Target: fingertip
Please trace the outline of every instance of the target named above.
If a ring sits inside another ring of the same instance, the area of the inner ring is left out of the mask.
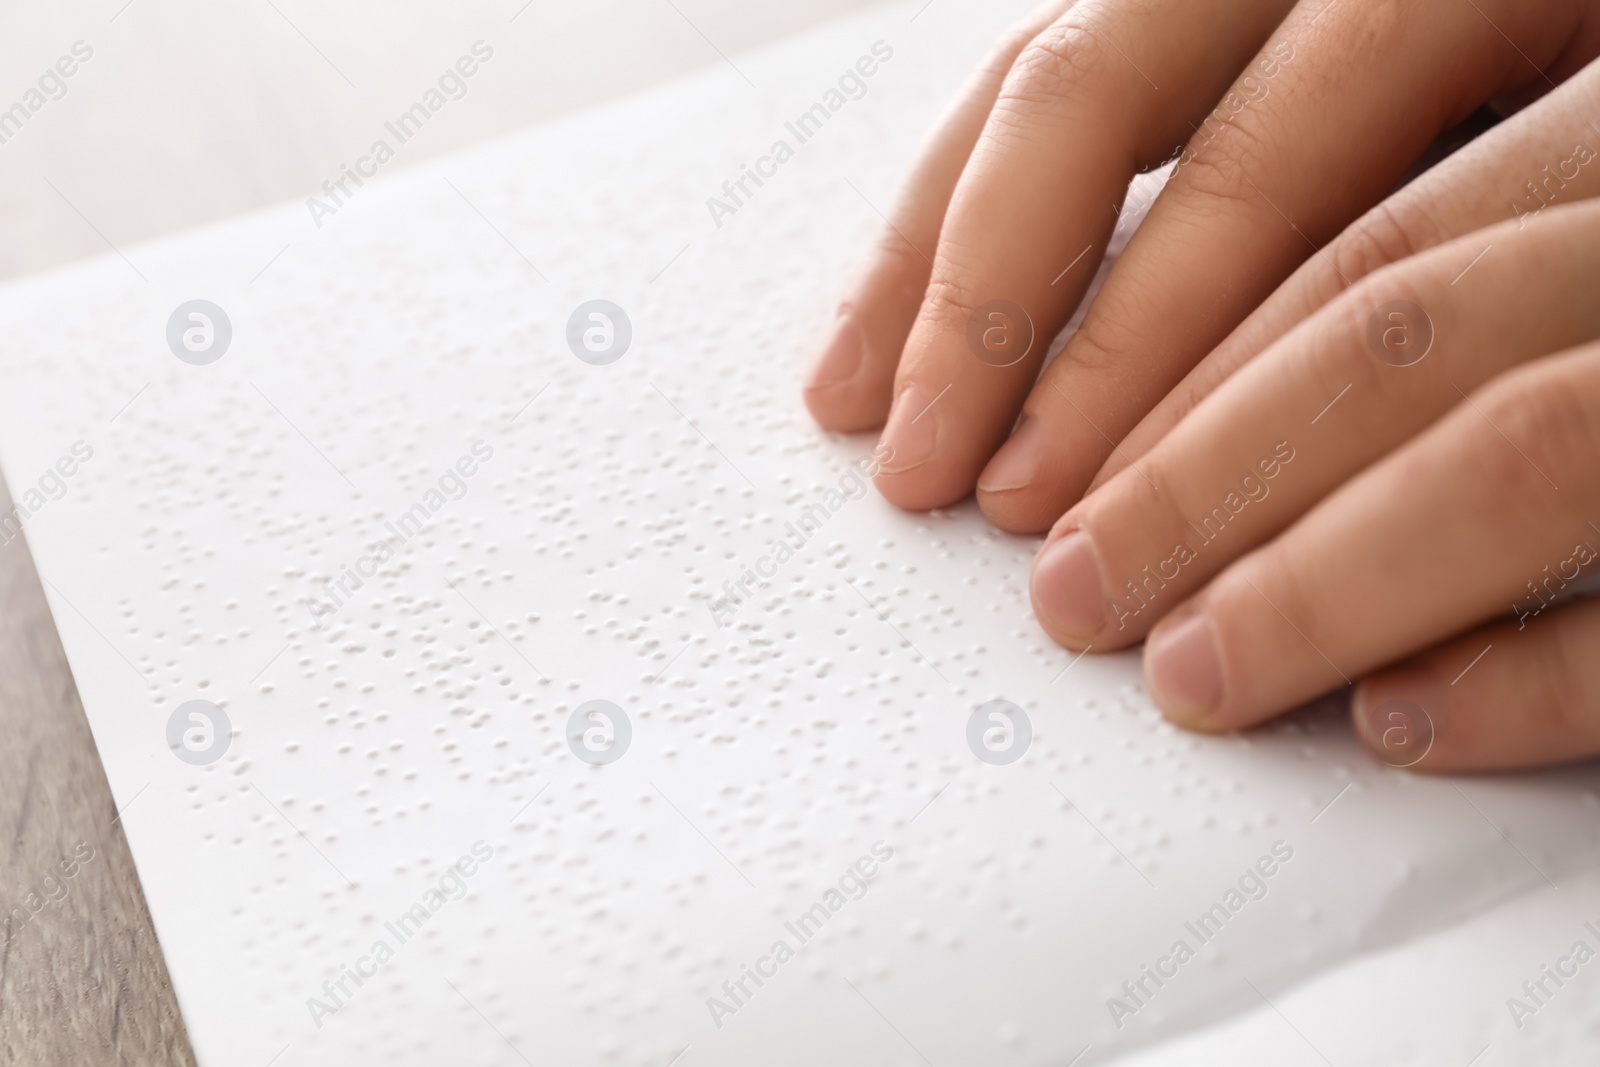
[[[1037,486],[1046,450],[1045,433],[1040,419],[1026,412],[1011,435],[984,467],[977,480],[977,497],[980,508],[990,521],[1007,532],[1017,534],[1036,534],[1046,531],[1059,515],[1059,508],[1049,509],[1040,506],[1040,496]],[[1047,510],[1055,510],[1057,515],[1046,514]]]
[[[1038,484],[1000,490],[986,488],[981,481],[975,494],[981,510],[990,522],[1007,533],[1029,536],[1049,533],[1063,517],[1064,509],[1072,507],[1082,500],[1083,496],[1069,490],[1063,491],[1052,484]]]
[[[1144,660],[1144,672],[1147,691],[1167,719],[1180,727],[1206,733],[1226,732],[1237,725],[1225,722],[1220,712],[1226,700],[1226,677],[1218,630],[1209,612],[1200,607],[1190,611],[1177,613],[1158,625],[1147,639]]]
[[[1454,741],[1458,746],[1461,739],[1452,737],[1448,694],[1434,670],[1424,663],[1415,663],[1380,671],[1357,682],[1351,701],[1351,718],[1356,735],[1375,758],[1393,767],[1423,771],[1451,770],[1447,754]]]
[[[809,387],[803,392],[803,400],[814,421],[823,429],[834,433],[853,434],[876,429],[883,425],[882,403],[875,404],[847,385],[813,389]]]
[[[1181,711],[1172,710],[1157,702],[1157,709],[1170,724],[1188,732],[1213,736],[1221,736],[1240,732],[1244,727],[1228,726],[1209,716],[1187,716]]]
[[[980,509],[991,524],[1007,533],[1022,536],[1038,535],[1048,531],[1054,520],[1048,514],[1049,509],[1039,507],[1036,496],[1026,488],[999,491],[987,490],[981,485],[977,488],[976,496]]]
[[[895,360],[888,361],[888,373],[878,370],[872,342],[853,308],[847,304],[841,309],[828,340],[807,375],[803,390],[805,405],[815,421],[826,430],[842,433],[858,433],[884,426]]]
[[[1034,536],[1049,530],[1088,494],[1081,489],[1083,473],[1079,465],[1084,455],[1078,442],[1051,440],[1063,432],[1047,415],[1024,414],[1022,421],[981,472],[977,482],[977,500],[987,519],[1008,533]]]
[[[994,495],[1028,488],[1037,481],[1045,450],[1044,433],[1040,419],[1025,413],[1009,437],[985,466],[978,479],[978,491]]]
[[[913,380],[903,385],[894,400],[879,446],[884,456],[874,483],[882,495],[895,506],[912,511],[925,511],[954,504],[971,493],[971,482],[940,461],[937,455],[941,438],[941,413],[935,409],[950,387],[936,392],[920,382]]]
[[[862,356],[865,349],[865,336],[853,312],[846,306],[838,315],[831,335],[821,354],[812,367],[805,386],[807,392],[818,390],[824,391],[847,383],[857,376],[863,362]]]
[[[919,476],[920,472],[912,471],[900,473],[881,472],[874,478],[874,484],[882,496],[892,504],[906,511],[923,512],[956,504],[969,495],[970,490],[958,486],[954,488],[940,481]]]
[[[1091,535],[1079,527],[1048,541],[1035,557],[1030,574],[1030,595],[1035,616],[1052,639],[1065,647],[1081,649],[1091,646],[1105,623],[1105,611],[1103,571],[1100,555]]]

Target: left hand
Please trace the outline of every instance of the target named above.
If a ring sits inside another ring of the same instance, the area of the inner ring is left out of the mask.
[[[1236,369],[1148,448],[1124,455],[1120,470],[1059,520],[1035,563],[1032,594],[1039,621],[1064,646],[1108,650],[1146,639],[1146,681],[1154,700],[1178,724],[1216,732],[1247,727],[1340,686],[1353,684],[1356,730],[1383,759],[1424,770],[1526,766],[1600,755],[1600,601],[1550,604],[1600,570],[1600,202],[1593,198],[1473,232],[1368,274]],[[1441,215],[1475,195],[1505,213],[1495,187],[1546,160],[1501,151],[1486,163],[1468,158],[1438,181],[1475,170],[1479,184],[1442,192]],[[1502,134],[1500,145],[1541,134],[1531,121]]]

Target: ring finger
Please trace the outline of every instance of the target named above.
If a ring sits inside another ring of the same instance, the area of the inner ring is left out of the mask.
[[[1194,599],[1176,609],[1149,635],[1145,661],[1147,685],[1169,719],[1202,729],[1227,730],[1248,726],[1492,618],[1527,595],[1548,569],[1570,565],[1574,545],[1594,536],[1600,500],[1600,343],[1533,362],[1495,380],[1430,429],[1338,489],[1274,542],[1234,563]]]
[[[1430,772],[1522,768],[1600,756],[1600,656],[1600,601],[1589,600],[1543,614],[1531,622],[1525,617],[1482,628],[1366,678],[1356,686],[1351,712],[1358,735],[1384,762]],[[1600,560],[1600,534],[1589,531],[1562,561],[1574,577]]]

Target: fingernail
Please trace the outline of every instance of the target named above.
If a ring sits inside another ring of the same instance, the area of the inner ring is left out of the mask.
[[[900,473],[922,465],[932,457],[937,439],[937,412],[933,407],[936,396],[923,386],[914,383],[902,390],[895,402],[880,442],[888,453],[888,458],[880,468],[880,473],[893,474]]]
[[[1021,423],[984,469],[977,483],[978,490],[989,492],[1001,492],[1026,487],[1034,481],[1043,453],[1043,433],[1038,420],[1025,414]]]
[[[809,390],[825,389],[842,383],[854,377],[862,361],[864,346],[864,335],[853,315],[846,311],[840,314],[831,337],[821,356],[811,369],[805,388]]]
[[[1388,672],[1358,685],[1353,702],[1353,719],[1363,742],[1378,759],[1394,767],[1409,767],[1427,757],[1444,725],[1447,709],[1445,691],[1432,671],[1412,668]]]
[[[1093,637],[1104,626],[1105,606],[1098,554],[1090,535],[1081,530],[1076,530],[1045,546],[1034,563],[1031,579],[1031,588],[1035,609],[1053,635],[1086,638]]]
[[[1224,680],[1216,629],[1207,612],[1201,610],[1172,625],[1161,628],[1151,635],[1146,647],[1146,674],[1152,694],[1168,718],[1184,726],[1205,729],[1215,728],[1213,717],[1224,695]]]

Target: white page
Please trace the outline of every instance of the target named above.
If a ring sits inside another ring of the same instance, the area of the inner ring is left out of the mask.
[[[198,1056],[205,1065],[479,1062],[776,1063],[1091,1064],[1274,1001],[1300,981],[1319,1044],[1332,1049],[1354,1025],[1315,979],[1365,952],[1423,937],[1593,864],[1598,837],[1592,769],[1454,782],[1415,778],[1376,763],[1355,745],[1337,708],[1301,712],[1246,738],[1205,739],[1169,728],[1140,692],[1136,653],[1074,661],[1034,624],[1025,587],[1035,541],[997,534],[971,506],[908,516],[870,494],[843,503],[725,629],[708,603],[819,502],[873,442],[820,434],[798,401],[802,370],[925,129],[1018,4],[956,5],[889,6],[626,102],[369,182],[318,227],[299,203],[111,255],[1,289],[0,459],[19,499],[80,439],[94,452],[26,526],[108,772]],[[705,204],[881,40],[894,55],[720,228]],[[307,607],[481,440],[493,454],[319,630]],[[596,297],[617,302],[633,323],[631,348],[607,367],[580,362],[564,339],[569,314]],[[193,367],[170,352],[164,331],[175,307],[200,297],[226,310],[233,340],[217,362]],[[613,764],[588,766],[567,747],[568,716],[595,698],[615,702],[632,722],[632,746]],[[965,740],[972,709],[1001,697],[1027,710],[1034,736],[1017,763],[982,763]],[[167,748],[168,719],[196,698],[222,706],[234,732],[217,762],[191,766]],[[1204,946],[1185,930],[1279,842],[1293,855]],[[893,857],[805,943],[786,929],[877,844]],[[388,928],[478,842],[492,854],[405,944]],[[1197,954],[1119,1026],[1107,1002],[1186,936]],[[1482,1035],[1448,1032],[1404,1062],[1463,1064]],[[796,951],[762,986],[723,992],[782,938]],[[1468,983],[1513,1042],[1502,1008],[1521,973]],[[323,991],[383,940],[394,957],[338,996]]]

